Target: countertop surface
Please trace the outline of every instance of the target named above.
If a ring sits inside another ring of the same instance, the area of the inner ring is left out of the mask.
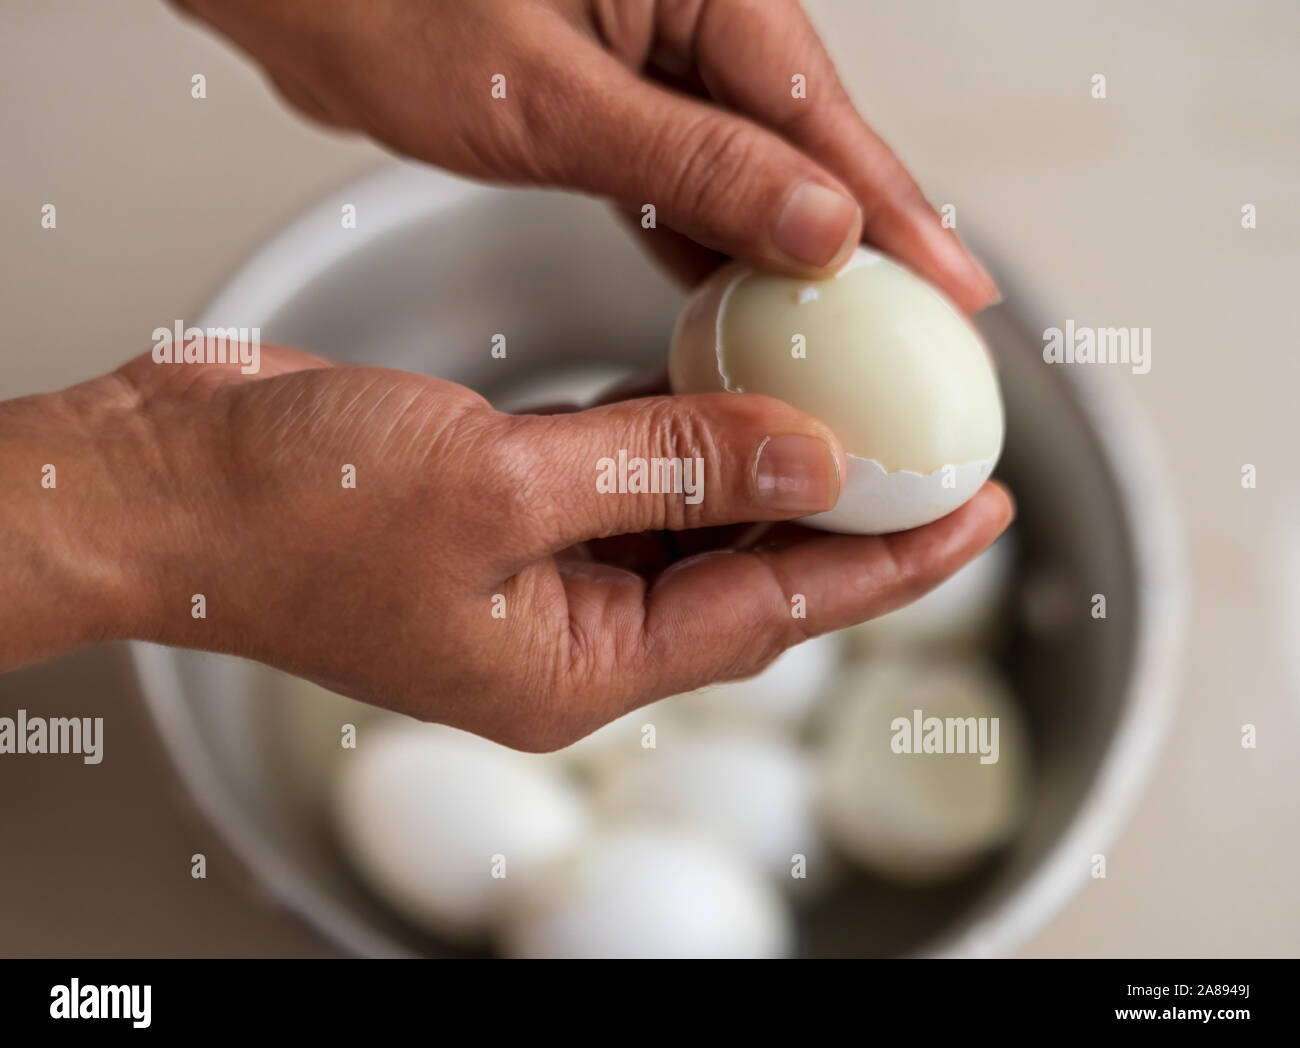
[[[1152,370],[1106,375],[1143,409],[1158,437],[1183,524],[1189,612],[1174,723],[1144,795],[1108,856],[1108,877],[1091,881],[1020,951],[1024,955],[1296,955],[1300,950],[1300,765],[1300,504],[1296,464],[1300,259],[1296,172],[1300,170],[1300,7],[1292,2],[1202,3],[876,2],[869,5],[825,0],[807,5],[862,110],[917,174],[932,201],[957,205],[958,228],[987,246],[997,265],[1059,315],[1090,324],[1152,328]],[[148,347],[159,318],[194,317],[233,271],[269,236],[326,194],[394,161],[374,145],[314,129],[286,109],[254,67],[213,36],[151,0],[10,0],[0,11],[0,127],[5,145],[0,168],[0,396],[55,389],[109,370]],[[270,902],[186,799],[141,705],[123,649],[105,646],[0,678],[0,708],[102,714],[114,753],[99,766],[21,759],[1,760],[0,953],[27,955],[331,955],[332,947]],[[208,855],[208,879],[190,879],[192,853]],[[57,205],[57,230],[40,228],[41,205]],[[207,76],[207,99],[190,98],[192,74]],[[1256,205],[1257,229],[1242,229],[1242,205]],[[1241,747],[1242,725],[1256,726],[1258,748]],[[1107,76],[1107,98],[1091,97],[1093,74]],[[1243,489],[1241,467],[1254,464],[1259,486]]]

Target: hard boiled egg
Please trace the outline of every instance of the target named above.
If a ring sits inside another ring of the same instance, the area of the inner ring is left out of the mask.
[[[931,882],[959,875],[1014,835],[1029,808],[1031,784],[1026,731],[1015,700],[992,666],[973,660],[940,661],[880,660],[864,670],[853,694],[831,711],[823,749],[817,803],[826,832],[848,855],[875,872],[909,882]]]
[[[587,811],[575,789],[536,760],[454,729],[405,721],[374,726],[360,738],[358,748],[341,761],[334,796],[334,819],[340,841],[361,877],[399,912],[423,929],[447,938],[467,940],[485,932],[505,900],[511,880],[526,877],[574,846],[587,827]]]
[[[1003,407],[991,357],[975,328],[937,289],[882,255],[863,246],[830,280],[810,281],[764,273],[738,262],[723,266],[692,294],[678,320],[670,349],[669,376],[674,393],[753,392],[779,398],[829,424],[848,452],[848,471],[839,503],[831,510],[803,519],[802,523],[832,531],[875,535],[915,527],[942,517],[970,498],[990,475],[1003,445]]]
[[[651,760],[628,760],[601,785],[597,802],[609,817],[694,825],[738,852],[784,886],[798,892],[823,878],[823,843],[813,812],[814,772],[805,754],[780,736],[732,731],[682,737]]]
[[[507,956],[523,958],[771,958],[789,953],[793,939],[787,911],[772,887],[751,866],[710,842],[679,830],[645,826],[628,826],[599,833],[578,851],[514,885],[518,894],[507,914],[500,937],[502,950]]]

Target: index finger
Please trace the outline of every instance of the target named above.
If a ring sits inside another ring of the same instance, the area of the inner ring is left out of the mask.
[[[615,678],[594,682],[593,692],[612,707],[601,712],[611,717],[663,696],[681,693],[716,681],[751,676],[787,648],[813,636],[859,623],[897,608],[933,588],[991,544],[1015,516],[1012,498],[1002,486],[991,481],[963,506],[942,519],[914,530],[883,536],[817,535],[776,549],[718,550],[688,558],[663,572],[648,589],[625,571],[617,573],[617,586],[598,571],[568,574],[565,583],[573,628],[585,636],[608,636],[617,648],[605,666]],[[804,618],[792,615],[793,599],[801,595]]]
[[[704,83],[715,100],[748,115],[796,144],[852,190],[862,208],[864,238],[897,258],[944,290],[963,309],[972,313],[1001,299],[991,277],[940,219],[900,160],[857,112],[814,28],[794,0],[736,0],[726,3],[699,0],[676,14],[663,14],[660,29],[674,47],[693,53]],[[791,80],[803,76],[802,92]]]

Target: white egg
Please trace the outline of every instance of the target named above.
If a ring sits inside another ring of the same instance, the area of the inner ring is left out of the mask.
[[[788,649],[759,674],[748,679],[712,685],[680,697],[676,700],[683,715],[708,722],[720,721],[766,723],[797,731],[826,689],[835,672],[841,649],[840,639],[834,634],[826,634],[809,640]]]
[[[822,837],[813,814],[814,772],[805,754],[781,737],[731,731],[683,737],[647,759],[628,761],[599,786],[598,804],[610,817],[693,825],[740,853],[789,890],[802,894],[810,887],[824,881]]]
[[[574,787],[536,761],[461,731],[410,721],[383,725],[368,733],[341,764],[334,796],[334,816],[340,842],[360,875],[401,914],[428,932],[465,941],[485,932],[504,902],[511,878],[524,878],[573,847],[587,828],[587,809]]]
[[[924,883],[959,875],[1011,838],[1021,826],[1030,802],[1030,757],[1025,727],[1013,696],[992,667],[980,661],[881,661],[865,670],[853,696],[831,711],[822,755],[817,803],[826,833],[845,853],[871,870],[900,880]]]
[[[848,471],[840,500],[832,510],[803,519],[802,523],[832,531],[875,535],[912,528],[942,517],[968,500],[989,477],[1002,449],[1003,407],[992,360],[978,332],[938,290],[877,252],[860,247],[833,278],[814,282],[763,273],[737,261],[721,268],[693,292],[677,322],[669,358],[670,383],[674,393],[749,392],[775,396],[827,423],[839,437],[848,455]]]
[[[1007,618],[1011,579],[1015,557],[1015,539],[1009,530],[989,548],[930,592],[902,608],[843,631],[850,645],[858,650],[876,650],[906,647],[931,647],[973,651],[993,647]]]
[[[664,699],[628,713],[555,753],[554,757],[573,766],[588,776],[598,776],[657,749],[662,739],[674,736],[682,729],[675,699]]]
[[[787,956],[794,941],[788,913],[777,893],[752,867],[714,844],[684,832],[659,827],[628,826],[595,835],[584,847],[540,873],[514,883],[518,896],[509,911],[500,936],[501,949],[507,956],[523,958],[770,958]]]

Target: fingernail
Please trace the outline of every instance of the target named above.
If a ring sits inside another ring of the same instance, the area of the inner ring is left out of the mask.
[[[838,497],[840,484],[838,464],[827,442],[817,438],[801,435],[786,435],[766,438],[759,448],[755,468],[755,487],[759,503],[768,510],[798,514],[807,514],[831,509]]]
[[[860,208],[854,200],[816,183],[806,182],[797,187],[787,201],[772,232],[772,239],[777,248],[794,259],[812,266],[827,266],[846,253],[857,233]]]

